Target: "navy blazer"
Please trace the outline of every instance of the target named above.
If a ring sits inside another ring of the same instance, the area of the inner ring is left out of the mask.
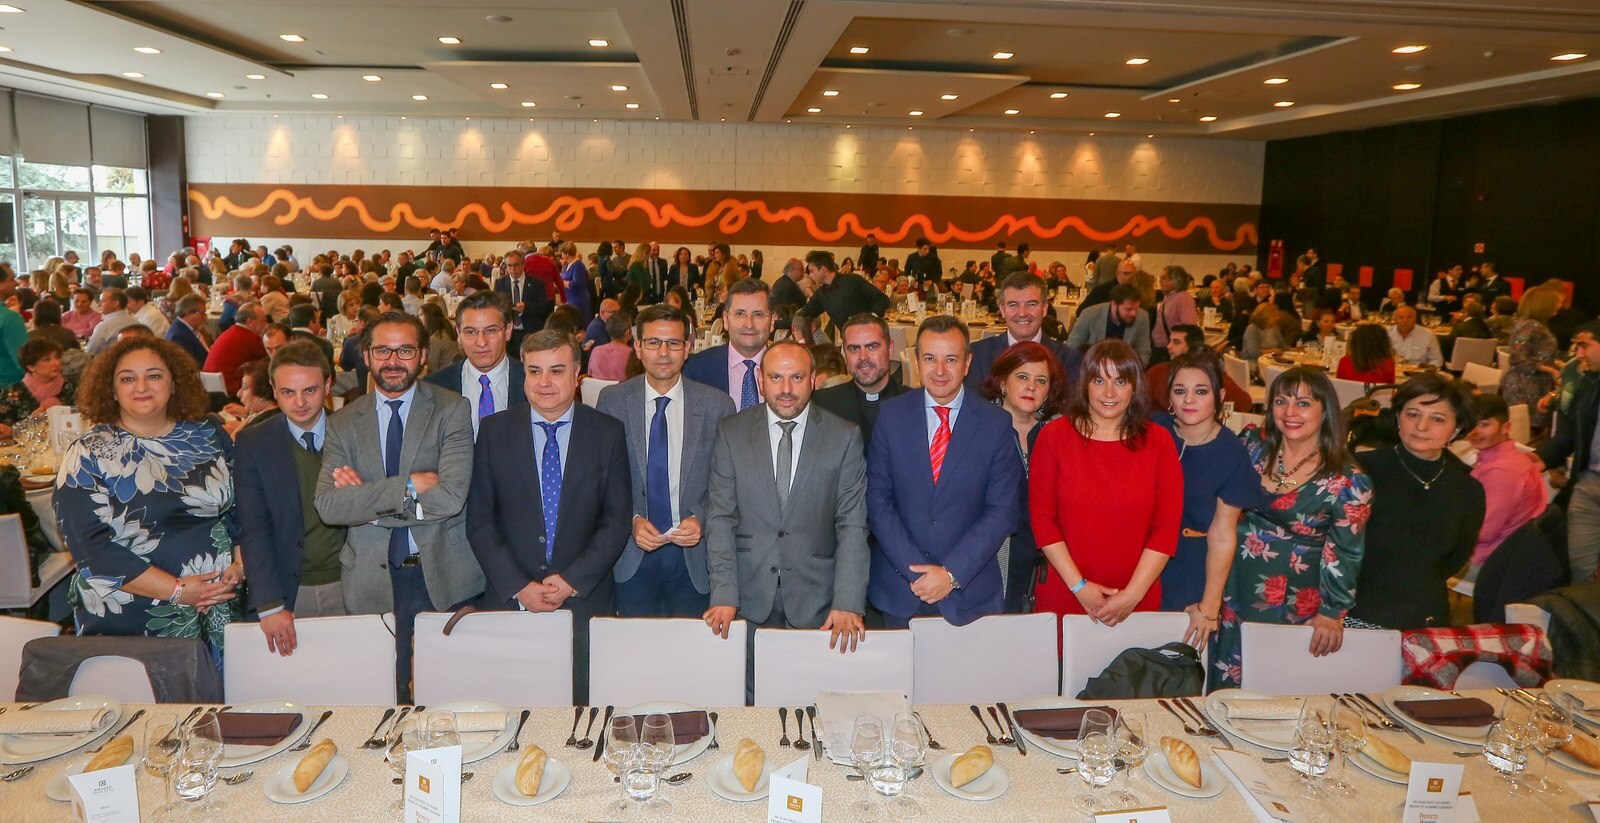
[[[524,307],[521,318],[522,332],[527,333],[542,330],[548,317],[555,305],[548,299],[544,280],[534,277],[525,276],[522,292]],[[514,303],[510,303],[512,296],[512,285],[509,277],[503,277],[494,282],[494,290],[505,297],[514,310]]]
[[[446,366],[428,374],[423,380],[452,392],[465,395],[462,389],[462,374],[466,358],[460,358]],[[511,408],[526,401],[524,385],[524,372],[519,359],[508,355],[509,363],[506,392],[507,400],[506,408]],[[474,392],[480,391],[475,387]]]
[[[249,585],[247,589],[249,611],[257,612],[266,604],[281,601],[286,609],[293,611],[302,573],[305,524],[293,449],[304,448],[291,435],[286,417],[278,413],[239,430],[235,446],[234,482],[244,564]]]
[[[964,385],[974,392],[980,391],[984,380],[989,377],[995,362],[1008,347],[1009,333],[1003,333],[981,339],[971,345],[971,361]],[[1065,374],[1068,391],[1078,378],[1082,357],[1080,352],[1048,336],[1042,336],[1040,342],[1055,355]]]
[[[196,362],[203,367],[208,355],[208,350],[196,332],[181,320],[174,320],[167,331],[166,339],[175,343],[193,356]]]
[[[682,371],[683,376],[726,393],[728,389],[728,365],[727,358],[728,344],[720,344],[706,349],[689,357]]]
[[[883,401],[867,457],[869,526],[875,538],[868,594],[872,604],[885,613],[900,618],[912,617],[924,603],[909,588],[921,574],[910,570],[911,565],[932,564],[947,567],[961,587],[936,604],[940,614],[953,625],[964,625],[986,615],[1002,613],[1002,591],[996,554],[1002,542],[1016,531],[1022,513],[1016,496],[1024,474],[1009,413],[969,392],[963,396],[937,486],[933,482],[928,454],[930,433],[926,419],[927,391],[920,389]]]
[[[632,491],[626,434],[622,423],[585,405],[575,404],[565,469],[552,561],[545,561],[546,536],[532,428],[532,408],[522,402],[482,420],[477,438],[471,484],[466,505],[469,543],[485,574],[486,586],[481,605],[493,609],[516,609],[515,595],[531,581],[559,573],[578,593],[567,602],[578,620],[612,613],[612,569],[631,535]]]

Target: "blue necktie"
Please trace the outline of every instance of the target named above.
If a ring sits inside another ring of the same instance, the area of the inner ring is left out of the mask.
[[[481,388],[478,406],[478,418],[480,420],[496,412],[493,394],[490,385],[490,378],[486,375],[480,375],[479,380]]]
[[[755,375],[755,361],[749,359],[742,361],[747,370],[742,382],[739,410],[744,410],[760,402]]]
[[[545,441],[540,462],[540,481],[545,530],[545,564],[553,563],[553,549],[556,537],[557,517],[561,493],[562,475],[559,444],[556,432],[566,421],[551,423],[534,421],[545,432]]]
[[[307,431],[302,433],[301,438],[305,445],[306,450],[314,454],[320,454],[320,450],[316,446],[314,432]]]
[[[649,427],[646,464],[647,518],[657,529],[664,532],[671,528],[673,522],[670,495],[668,436],[666,408],[671,399],[663,396],[655,398],[656,408]]]
[[[387,428],[384,452],[386,477],[394,477],[400,474],[400,457],[403,441],[403,425],[400,413],[403,400],[385,400],[392,410]],[[392,567],[399,568],[410,554],[409,533],[408,527],[390,528],[389,545],[389,562]]]

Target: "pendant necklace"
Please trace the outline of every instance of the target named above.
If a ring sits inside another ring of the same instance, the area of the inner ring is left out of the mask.
[[[1276,467],[1272,477],[1277,487],[1277,492],[1283,492],[1295,485],[1289,482],[1289,478],[1298,473],[1312,458],[1320,457],[1320,450],[1314,450],[1299,462],[1292,470],[1285,471],[1284,456],[1284,450],[1280,449],[1277,456]]]
[[[1406,463],[1405,456],[1400,452],[1401,447],[1397,444],[1394,448],[1397,458],[1402,466],[1413,478],[1423,486],[1424,490],[1431,490],[1431,486],[1440,479],[1446,467],[1442,462],[1439,470],[1431,480],[1424,480],[1413,471]]]

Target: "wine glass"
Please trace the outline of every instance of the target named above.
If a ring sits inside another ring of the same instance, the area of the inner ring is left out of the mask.
[[[858,716],[855,721],[851,742],[850,754],[852,763],[864,778],[868,778],[873,768],[879,761],[883,752],[883,730],[881,721],[876,717]],[[872,789],[869,779],[866,797],[849,805],[853,817],[864,820],[876,820],[880,812],[872,797]]]
[[[1532,793],[1532,789],[1520,781],[1520,774],[1526,767],[1528,758],[1526,750],[1532,737],[1528,724],[1507,720],[1503,720],[1492,725],[1483,745],[1483,752],[1488,764],[1508,780],[1508,793],[1515,796],[1524,796]]]
[[[1142,713],[1131,711],[1121,711],[1117,716],[1114,729],[1118,757],[1121,761],[1125,777],[1124,788],[1114,793],[1114,799],[1125,808],[1131,808],[1140,802],[1133,792],[1133,784],[1139,782],[1138,772],[1148,755],[1148,738],[1145,734],[1145,725]]]
[[[869,773],[869,781],[875,791],[887,798],[886,807],[891,816],[902,819],[920,817],[922,806],[905,792],[912,769],[920,768],[926,755],[927,745],[920,724],[907,714],[896,714],[891,727],[889,737],[884,740],[882,756]]]
[[[1334,701],[1332,705],[1333,716],[1332,729],[1336,751],[1339,756],[1339,765],[1335,778],[1328,788],[1330,792],[1339,797],[1353,797],[1356,793],[1355,787],[1343,779],[1348,761],[1351,755],[1363,749],[1368,742],[1362,727],[1362,718],[1358,712],[1353,711],[1341,701]]]
[[[1335,744],[1331,723],[1332,712],[1331,701],[1324,699],[1308,698],[1304,701],[1294,732],[1293,742],[1289,752],[1291,765],[1301,778],[1301,795],[1309,799],[1320,800],[1326,797],[1327,791],[1321,784],[1327,773]]]
[[[1107,809],[1107,804],[1098,793],[1113,782],[1117,772],[1116,759],[1118,747],[1115,741],[1112,715],[1102,710],[1090,710],[1085,712],[1080,723],[1078,738],[1079,765],[1078,772],[1081,779],[1090,786],[1090,792],[1076,799],[1075,804],[1079,810],[1091,816]]]
[[[631,714],[614,715],[605,730],[605,749],[602,759],[607,769],[621,780],[639,757],[639,735],[635,719]],[[619,781],[619,797],[604,806],[605,818],[626,819],[632,814],[633,806],[629,799],[628,785]]]
[[[672,808],[671,802],[660,796],[661,779],[673,760],[676,748],[675,735],[671,716],[663,713],[646,714],[639,741],[640,762],[626,772],[624,784],[635,799],[644,801],[643,807],[664,816],[670,815]]]
[[[1539,695],[1536,703],[1531,708],[1531,721],[1536,732],[1534,745],[1543,756],[1543,765],[1539,776],[1529,781],[1531,788],[1541,793],[1560,794],[1564,792],[1564,788],[1560,783],[1549,779],[1549,761],[1553,752],[1572,741],[1574,733],[1574,718],[1565,708],[1552,701],[1549,693]]]
[[[454,712],[437,710],[427,713],[422,728],[422,738],[423,748],[430,749],[460,745],[460,738]]]
[[[400,778],[402,791],[399,800],[391,807],[391,811],[405,813],[405,780],[407,769],[407,754],[426,748],[419,740],[419,732],[415,718],[408,718],[397,725],[390,733],[385,754],[385,759],[389,767]]]
[[[210,795],[217,782],[219,764],[223,754],[224,743],[216,712],[208,712],[199,716],[185,731],[173,781],[175,793],[183,800],[198,805],[198,812],[204,817],[216,816],[225,809],[223,804],[212,802]]]
[[[171,775],[178,761],[182,744],[178,719],[175,715],[154,716],[147,724],[145,751],[141,762],[145,771],[162,779],[163,794],[162,805],[155,814],[153,820],[158,822],[173,819],[180,810],[171,799]]]

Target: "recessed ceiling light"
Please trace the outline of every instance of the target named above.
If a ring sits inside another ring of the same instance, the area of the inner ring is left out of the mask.
[[[1283,77],[1271,77],[1264,80],[1262,84],[1269,85],[1282,85],[1288,83],[1290,79]]]
[[[996,60],[1007,60],[1012,58],[1015,56],[1013,52],[1003,51],[993,53],[992,58]]]
[[[324,100],[328,99],[328,95],[324,93],[313,93],[311,96],[315,99],[320,100]]]
[[[592,47],[599,48],[607,47],[611,44],[609,40],[596,38],[596,39],[588,39],[588,45]]]
[[[1154,138],[1154,134],[1152,132],[1151,134],[1147,134],[1147,138],[1149,139],[1153,139]]]
[[[1169,98],[1167,102],[1172,103],[1182,103],[1181,98]]]
[[[1422,84],[1413,82],[1406,82],[1393,85],[1392,88],[1397,91],[1408,91],[1422,88]]]
[[[136,72],[124,72],[123,76],[131,78],[137,79],[145,77],[144,73]]]
[[[412,99],[416,101],[425,101],[429,99],[427,95],[420,94],[412,95]]]
[[[1553,61],[1570,61],[1582,59],[1587,57],[1588,53],[1571,52],[1556,55],[1550,58]]]
[[[522,101],[520,105],[525,108],[532,108],[537,106],[536,102],[532,101]]]
[[[248,74],[245,78],[252,80],[265,80],[266,76],[262,74]]]
[[[459,37],[451,36],[439,36],[437,39],[439,43],[446,45],[458,45],[462,42]]]
[[[219,99],[225,96],[222,92],[207,92],[206,95],[207,97]]]
[[[405,116],[401,116],[400,119],[403,121],[409,119]],[[275,117],[278,115],[274,115]]]
[[[864,46],[854,46],[849,49],[849,53],[859,55],[869,53],[869,48]]]
[[[369,74],[367,75],[363,75],[363,80],[369,82],[380,82],[382,79],[381,75]]]
[[[298,34],[288,33],[290,34],[280,34],[279,38],[285,42],[298,43],[305,42],[305,38]]]
[[[149,47],[135,47],[134,50],[138,53],[149,55],[156,55],[162,53],[160,49]]]
[[[1413,54],[1421,52],[1427,49],[1427,46],[1423,44],[1407,44],[1392,49],[1392,53],[1397,54]]]
[[[812,114],[821,113],[822,109],[819,107],[808,107],[807,112]]]
[[[1276,107],[1282,108],[1286,108],[1291,107],[1295,105],[1295,101],[1289,101],[1286,100],[1282,101],[1278,101],[1273,104]]]
[[[834,89],[827,89],[822,92],[822,96],[827,97],[834,97],[838,96],[840,92]]]
[[[1088,133],[1090,137],[1091,136],[1096,136],[1096,132],[1091,131],[1091,132]]]
[[[1211,115],[1206,115],[1199,118],[1201,122],[1213,122],[1217,120],[1217,116]]]
[[[1145,57],[1134,57],[1126,60],[1125,65],[1135,66],[1144,65],[1151,61],[1150,59]]]
[[[1105,113],[1104,117],[1108,119],[1112,119],[1119,118],[1122,113],[1113,111]]]
[[[0,13],[9,14],[17,14],[24,13],[24,9],[8,4],[0,4]]]
[[[907,113],[911,116],[921,116],[925,113],[921,110],[911,110]]]
[[[1004,112],[1005,115],[1012,116],[1020,114],[1020,109],[1006,109]]]
[[[940,100],[951,101],[958,99],[958,94],[951,94],[947,93],[940,96]]]
[[[623,92],[627,91],[629,87],[625,85],[619,84],[614,84],[609,87],[614,92]]]
[[[624,105],[626,109],[634,110],[639,108],[639,103],[628,103]]]
[[[489,88],[496,90],[504,90],[510,87],[504,83],[491,83]]]
[[[1067,92],[1053,92],[1048,96],[1052,99],[1063,99],[1069,96]]]

